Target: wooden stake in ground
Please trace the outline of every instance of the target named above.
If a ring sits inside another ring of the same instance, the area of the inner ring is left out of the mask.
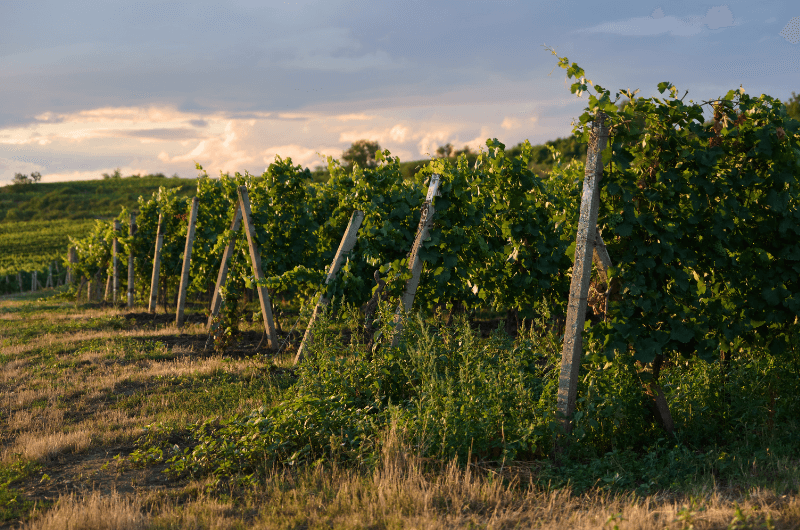
[[[115,235],[112,246],[113,258],[113,285],[112,302],[115,306],[118,302],[119,282],[119,244],[117,235],[121,229],[121,224],[119,220],[114,220],[114,229]]]
[[[50,288],[54,287],[53,282],[52,267],[52,263],[48,264],[48,279],[47,277],[45,288]]]
[[[220,289],[224,286],[226,282],[229,262],[234,250],[236,239],[236,233],[239,229],[242,217],[240,203],[237,199],[234,214],[230,229],[230,240],[224,251],[217,280],[212,299],[209,319],[206,327],[210,331],[214,320],[218,314],[221,306]]]
[[[246,186],[240,186],[238,189],[239,201],[243,219],[254,274],[257,282],[256,289],[259,295],[261,310],[268,342],[268,347],[272,349],[277,349],[278,342],[273,319],[271,301],[266,286],[263,285],[264,276],[261,265],[261,258],[255,237],[255,229],[252,223],[251,208]]]
[[[599,202],[599,184],[602,177],[602,152],[606,147],[608,139],[608,129],[605,124],[605,114],[599,113],[593,124],[588,150],[576,242],[575,259],[572,275],[566,321],[557,403],[557,411],[567,432],[572,428],[571,417],[575,408],[577,385],[582,348],[582,335],[585,319],[588,293],[591,277],[592,254],[595,248],[596,230]]]
[[[136,223],[136,213],[130,213],[129,234],[131,240],[129,249],[128,264],[128,275],[127,298],[127,306],[129,309],[133,308],[134,302],[134,291],[135,275],[134,262],[133,241],[133,237],[135,236],[137,228]]]
[[[67,283],[71,285],[75,280],[73,276],[73,272],[74,264],[77,263],[77,251],[76,247],[69,247],[68,252],[68,257],[69,265],[67,271]]]
[[[112,272],[106,271],[106,282],[105,289],[103,297],[103,301],[108,301],[111,294],[112,284],[113,270]]]
[[[407,282],[395,315],[395,323],[392,340],[392,347],[398,346],[402,329],[402,321],[403,315],[408,313],[412,308],[416,292],[419,285],[423,264],[419,254],[422,243],[428,238],[428,234],[433,222],[435,211],[433,204],[434,197],[439,195],[440,175],[432,174],[425,202],[421,209],[421,214],[416,237],[408,261],[408,266],[412,276]]]
[[[193,243],[195,236],[195,227],[198,210],[198,197],[193,197],[188,224],[181,280],[177,302],[176,317],[176,326],[180,328],[184,322],[184,310],[189,280],[189,275],[190,265]]]
[[[328,272],[325,282],[325,287],[335,279],[347,255],[352,249],[357,241],[357,234],[361,224],[364,219],[364,212],[356,209],[351,216],[350,220]],[[317,319],[319,314],[330,302],[323,292],[320,296],[319,300],[316,304],[306,330],[302,341],[295,358],[294,364],[297,364],[303,360],[303,352],[306,347],[313,339],[313,333],[312,329]]]
[[[592,272],[592,255],[595,249],[595,241],[597,233],[597,212],[600,202],[600,181],[603,175],[603,160],[602,153],[608,142],[608,129],[605,124],[605,114],[599,113],[592,126],[592,133],[589,143],[589,151],[586,156],[586,169],[581,200],[581,209],[575,248],[575,264],[572,270],[572,281],[570,285],[564,339],[564,347],[561,353],[561,373],[558,384],[558,412],[566,432],[572,431],[572,414],[575,410],[575,402],[578,386],[578,372],[580,367],[583,342],[583,326],[586,319],[586,304]]]
[[[34,270],[32,273],[31,288],[31,292],[35,292],[36,290],[36,285],[37,281],[36,276],[37,272]]]
[[[150,297],[148,311],[151,313],[155,313],[158,294],[158,286],[160,269],[161,253],[163,245],[164,236],[163,231],[163,213],[159,213],[159,219],[155,247],[151,285]]]

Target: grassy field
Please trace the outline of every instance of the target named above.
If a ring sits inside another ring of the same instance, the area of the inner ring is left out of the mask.
[[[189,430],[207,420],[220,421],[283,401],[303,389],[291,364],[291,347],[279,357],[255,354],[261,335],[255,324],[243,323],[238,341],[224,354],[204,353],[204,318],[195,310],[184,330],[175,329],[172,315],[131,312],[98,305],[82,305],[51,292],[0,297],[0,526],[7,528],[99,529],[160,528],[475,528],[800,528],[800,453],[780,446],[781,439],[796,440],[795,427],[758,438],[775,457],[738,463],[741,470],[701,473],[677,487],[645,491],[631,487],[610,488],[599,478],[592,484],[592,466],[606,458],[616,458],[620,470],[633,465],[623,453],[595,457],[577,456],[574,465],[540,457],[527,461],[435,459],[422,455],[397,423],[380,431],[380,444],[368,466],[330,458],[297,465],[272,465],[246,485],[212,476],[175,476],[165,458],[147,458],[154,436],[165,448],[186,446]],[[576,487],[555,480],[560,476],[570,477]],[[725,453],[718,452],[708,458],[725,459]],[[591,479],[581,487],[581,473]]]

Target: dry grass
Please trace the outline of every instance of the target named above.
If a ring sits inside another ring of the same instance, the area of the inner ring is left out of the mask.
[[[638,530],[737,528],[800,528],[800,501],[796,498],[777,498],[769,492],[754,490],[747,496],[734,499],[715,491],[692,500],[657,497],[612,496],[601,492],[575,496],[564,490],[545,492],[515,483],[505,483],[453,464],[436,473],[424,473],[419,463],[407,458],[387,458],[382,467],[368,475],[340,469],[311,469],[296,473],[276,473],[264,484],[234,501],[204,493],[203,484],[191,484],[180,495],[142,494],[137,497],[125,497],[115,494],[101,496],[94,492],[81,496],[62,496],[55,508],[26,525],[26,529],[72,528],[76,529],[111,528],[273,529],[284,528],[418,528],[431,529],[474,528],[503,529],[507,528],[584,529],[614,528]]]
[[[131,487],[125,492],[86,489],[61,494],[51,508],[35,511],[16,527],[28,529],[86,529],[383,528],[588,528],[655,529],[766,528],[770,519],[776,528],[800,528],[800,500],[796,495],[779,497],[767,490],[753,490],[745,494],[713,489],[698,492],[694,498],[664,496],[641,497],[594,492],[579,496],[565,490],[543,491],[529,485],[530,473],[508,471],[502,478],[492,471],[471,467],[465,469],[451,463],[433,472],[413,456],[394,437],[395,443],[385,445],[381,466],[370,472],[324,467],[277,471],[253,490],[224,495],[206,483],[173,484],[166,488]],[[223,372],[235,376],[259,375],[268,362],[198,355],[177,343],[158,359],[146,357],[145,342],[177,335],[177,330],[168,326],[156,329],[89,329],[37,335],[20,342],[0,336],[5,360],[0,371],[0,465],[22,460],[39,460],[53,476],[68,454],[75,461],[137,437],[144,425],[157,421],[186,423],[205,418],[201,412],[186,412],[182,393],[167,393],[169,379],[202,376]],[[0,314],[3,325],[36,326],[38,322],[75,322],[113,317],[122,312],[100,308],[77,313],[68,306],[62,311],[23,317],[15,312]],[[249,410],[261,404],[263,397],[234,397],[226,406],[228,412]],[[142,343],[142,351],[121,351],[114,343],[127,338],[126,349]],[[184,329],[185,333],[202,335],[202,326]],[[2,307],[23,302],[3,300]],[[39,475],[28,482],[40,484]],[[120,406],[119,398],[130,399]]]
[[[35,460],[48,460],[60,454],[81,452],[92,444],[107,445],[131,440],[140,434],[143,426],[156,421],[191,422],[201,418],[187,414],[173,396],[166,396],[157,392],[163,381],[182,376],[199,377],[221,371],[240,376],[263,367],[267,363],[248,360],[223,360],[222,356],[196,357],[190,349],[174,346],[167,353],[175,358],[163,360],[140,359],[134,362],[124,362],[119,358],[124,354],[143,353],[129,350],[123,352],[115,348],[115,341],[130,339],[152,341],[176,335],[177,331],[173,326],[157,329],[77,331],[58,335],[49,333],[4,347],[2,353],[11,358],[0,371],[0,462],[9,462],[20,457]],[[110,397],[131,396],[139,393],[142,398],[140,405],[118,409]],[[113,317],[121,313],[118,309],[90,310],[84,317],[93,319]],[[232,410],[249,410],[262,404],[259,399],[237,403]],[[45,366],[37,354],[45,350],[53,358]],[[81,318],[82,315],[56,315],[48,321]],[[199,326],[186,326],[183,333],[202,332]],[[98,345],[75,353],[77,348],[88,343]],[[35,325],[26,318],[24,322],[16,315],[21,325]],[[142,413],[146,409],[159,413]]]

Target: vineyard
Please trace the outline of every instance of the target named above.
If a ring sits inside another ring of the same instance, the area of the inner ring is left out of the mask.
[[[70,237],[80,237],[92,230],[94,222],[90,220],[52,220],[50,221],[30,221],[0,224],[0,246],[4,251],[0,256],[0,294],[26,292],[31,290],[33,279],[33,271],[37,272],[36,289],[46,287],[49,276],[51,280],[51,287],[59,286],[66,280],[66,270],[64,260]]]
[[[657,85],[662,97],[638,98],[630,91],[611,92],[589,81],[580,67],[560,57],[576,95],[589,94],[588,105],[573,130],[587,145],[586,161],[561,162],[559,151],[551,146],[552,170],[544,175],[530,169],[534,149],[527,141],[513,154],[494,138],[473,160],[433,158],[409,180],[388,150],[376,152],[377,166],[347,170],[329,156],[327,181],[315,181],[308,170],[278,156],[261,176],[238,173],[212,178],[201,168],[194,200],[166,187],[140,200],[136,213],[124,208],[114,221],[97,222],[86,236],[70,238],[77,256],[60,264],[71,269],[75,301],[104,299],[114,306],[175,313],[177,328],[184,326],[184,305],[203,309],[199,355],[228,353],[251,323],[264,334],[252,354],[294,360],[269,368],[284,383],[260,408],[182,425],[153,423],[128,459],[135,466],[161,465],[171,479],[210,478],[213,488],[255,487],[278,467],[340,465],[374,469],[392,439],[420,458],[486,465],[526,467],[531,483],[542,487],[603,488],[644,493],[680,488],[703,474],[729,480],[747,466],[773,465],[780,454],[785,469],[796,469],[800,402],[800,124],[779,100],[734,89],[719,99],[695,104],[668,82]],[[800,483],[774,470],[794,493]]]

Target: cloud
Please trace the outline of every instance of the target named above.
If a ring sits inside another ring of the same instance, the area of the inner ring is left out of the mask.
[[[265,44],[267,58],[259,62],[258,66],[272,68],[276,66],[292,69],[352,73],[367,70],[394,70],[408,67],[411,63],[406,58],[396,59],[390,56],[385,50],[379,49],[365,51],[362,43],[353,36],[350,28],[336,27],[318,27],[308,30],[295,32],[289,36],[274,39]]]
[[[348,121],[357,120],[361,121],[366,120],[371,120],[376,117],[373,115],[367,115],[363,113],[356,114],[346,114],[335,116],[335,119],[342,121]]]
[[[252,169],[253,164],[257,159],[252,149],[248,149],[244,144],[243,140],[247,137],[255,122],[248,121],[228,120],[221,134],[209,136],[202,140],[190,151],[186,153],[172,156],[166,151],[161,151],[158,156],[159,161],[170,164],[181,163],[199,163],[207,168],[217,168],[224,172],[244,171],[246,169]]]
[[[187,128],[158,128],[156,129],[140,129],[131,131],[125,130],[112,130],[107,133],[109,136],[154,139],[181,140],[197,138],[199,133],[194,130]]]
[[[520,127],[521,123],[519,119],[515,117],[505,117],[502,122],[501,125],[502,128],[508,130],[516,129]]]
[[[709,8],[704,16],[690,16],[681,18],[665,14],[662,8],[656,8],[649,17],[636,17],[614,22],[608,22],[579,31],[591,33],[609,33],[627,36],[650,36],[668,33],[674,36],[690,36],[698,34],[703,31],[704,26],[713,30],[735,26],[733,15],[727,5],[722,5]]]
[[[325,166],[327,163],[323,157],[330,156],[337,159],[341,154],[342,150],[338,148],[331,148],[313,149],[294,144],[273,146],[262,151],[263,160],[267,167],[275,161],[276,154],[284,160],[291,158],[293,165],[301,165],[304,167],[314,167],[320,165]]]

